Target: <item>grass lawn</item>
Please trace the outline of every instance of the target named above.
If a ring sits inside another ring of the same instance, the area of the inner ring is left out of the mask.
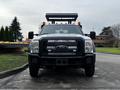
[[[108,53],[115,54],[120,54],[120,48],[112,48],[108,47],[110,48],[104,47],[106,48],[102,47],[104,48],[96,48],[96,52]]]
[[[0,54],[0,72],[3,71],[15,68],[16,67],[22,66],[23,65],[27,63],[27,54]]]

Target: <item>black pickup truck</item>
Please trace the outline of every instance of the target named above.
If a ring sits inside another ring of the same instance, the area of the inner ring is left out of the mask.
[[[81,68],[85,69],[85,72],[86,76],[91,77],[94,75],[95,69],[95,64],[96,58],[95,51],[95,47],[93,42],[92,39],[95,39],[95,32],[92,32],[88,35],[91,37],[89,37],[84,34],[83,35],[82,26],[79,21],[76,25],[71,22],[75,22],[78,16],[78,14],[76,13],[47,13],[46,16],[47,21],[52,23],[46,24],[45,22],[41,25],[41,29],[39,34],[35,37],[33,32],[29,32],[28,36],[30,40],[31,39],[32,39],[29,47],[30,51],[28,56],[29,66],[29,70],[31,77],[37,77],[38,75],[39,68],[48,68],[65,67]],[[59,23],[60,22],[65,22],[63,23]],[[58,23],[56,23],[57,21]],[[67,22],[69,23],[66,23]]]

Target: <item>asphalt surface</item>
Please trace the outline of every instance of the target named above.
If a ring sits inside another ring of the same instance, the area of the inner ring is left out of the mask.
[[[41,69],[40,72],[39,78],[37,79],[32,79],[29,75],[29,71],[27,68],[26,70],[22,72],[11,76],[3,79],[0,79],[0,89],[42,89],[40,90],[47,89],[70,89],[74,90],[79,89],[109,89],[120,89],[120,55],[116,55],[108,54],[97,53],[96,71],[95,76],[94,74],[93,78],[87,78],[85,75],[83,70],[81,69],[77,69],[79,70],[74,69],[59,71],[56,72],[56,71],[45,70]]]

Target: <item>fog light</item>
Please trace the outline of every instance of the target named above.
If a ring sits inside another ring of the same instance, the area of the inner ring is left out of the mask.
[[[73,52],[76,52],[76,50],[73,50]]]
[[[48,52],[49,52],[53,51],[49,49]]]

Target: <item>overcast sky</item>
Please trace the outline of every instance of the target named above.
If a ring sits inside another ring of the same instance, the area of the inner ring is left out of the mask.
[[[120,23],[120,0],[0,0],[0,25],[2,26],[10,25],[14,17],[17,16],[19,21],[21,25],[22,31],[25,37],[27,37],[27,32],[32,31],[38,32],[38,29],[41,22],[45,20],[45,13],[49,13],[60,12],[64,13],[69,12],[71,13],[72,12],[80,14],[78,20],[80,20],[83,26],[83,31],[84,33],[88,33],[93,30],[97,32],[97,34],[99,34],[104,26],[107,26]]]

